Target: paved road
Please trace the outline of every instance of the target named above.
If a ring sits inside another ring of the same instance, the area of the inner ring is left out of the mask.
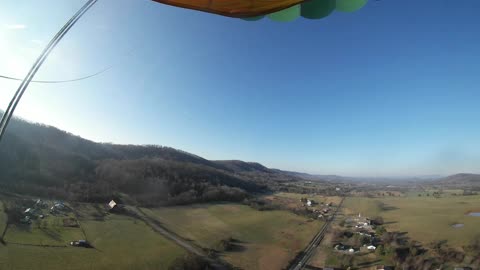
[[[344,200],[344,198],[343,197],[337,208],[333,214],[330,220],[327,221],[322,227],[318,234],[312,240],[304,251],[302,255],[293,262],[288,269],[291,270],[299,270],[303,269],[306,264],[307,264],[314,252],[314,251],[323,239],[323,238],[331,223],[334,219],[342,205]]]
[[[209,263],[214,269],[223,270],[229,269],[226,262],[220,260],[216,260],[209,257],[204,250],[197,246],[186,240],[162,226],[157,220],[153,219],[148,216],[139,208],[135,207],[133,211],[134,211],[138,218],[142,220],[155,231],[159,233],[165,237],[173,241],[177,244],[184,248],[188,251],[202,257],[209,262]]]

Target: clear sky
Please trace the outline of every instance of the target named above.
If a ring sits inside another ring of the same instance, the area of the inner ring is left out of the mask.
[[[64,80],[88,75],[113,64],[115,68],[85,81],[53,85],[31,84],[16,112],[17,116],[55,126],[94,141],[139,144],[157,144],[175,147],[212,159],[238,159],[261,162],[267,166],[313,173],[367,176],[391,176],[480,172],[480,15],[480,1],[420,0],[391,0],[371,1],[362,9],[354,13],[335,13],[323,20],[299,19],[288,24],[266,20],[250,22],[167,6],[146,0],[100,0],[58,46],[35,78],[43,80]],[[23,77],[44,45],[84,2],[79,0],[28,0],[0,2],[0,74]],[[5,108],[19,82],[0,80],[0,108]]]

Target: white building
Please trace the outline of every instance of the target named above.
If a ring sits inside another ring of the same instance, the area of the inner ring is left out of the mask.
[[[113,200],[111,200],[108,205],[109,205],[110,209],[112,209],[118,204]]]

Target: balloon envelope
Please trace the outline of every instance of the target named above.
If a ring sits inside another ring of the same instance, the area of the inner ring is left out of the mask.
[[[367,2],[367,0],[336,0],[336,10],[337,10],[345,12],[352,12],[357,10],[363,7]]]
[[[292,21],[300,15],[309,19],[318,19],[323,18],[331,14],[334,9],[341,11],[350,12],[357,10],[364,6],[368,0],[153,0],[153,1],[168,5],[189,9],[212,13],[225,16],[245,19],[248,21],[254,21],[259,20],[266,15],[273,20],[278,21]]]
[[[296,5],[305,1],[306,0],[153,0],[153,1],[173,6],[196,10],[232,17],[241,18],[247,18],[270,14]]]
[[[301,13],[302,17],[310,19],[318,19],[323,18],[327,16],[332,13],[335,8],[335,4],[336,4],[335,0],[310,0],[312,1],[308,1],[301,4],[302,8],[301,9]]]
[[[296,5],[286,9],[267,15],[271,20],[283,22],[287,22],[292,21],[299,17],[300,15],[300,5]]]
[[[264,18],[264,16],[256,16],[254,17],[242,18],[243,20],[250,21],[256,21],[260,20]]]

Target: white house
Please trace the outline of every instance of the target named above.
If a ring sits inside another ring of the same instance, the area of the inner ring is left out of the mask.
[[[310,207],[312,205],[312,201],[311,200],[307,200],[307,201],[306,205]]]
[[[366,248],[369,250],[376,250],[376,247],[372,245],[371,245]]]
[[[112,209],[118,204],[113,200],[111,200],[108,205],[109,205],[110,209]]]

